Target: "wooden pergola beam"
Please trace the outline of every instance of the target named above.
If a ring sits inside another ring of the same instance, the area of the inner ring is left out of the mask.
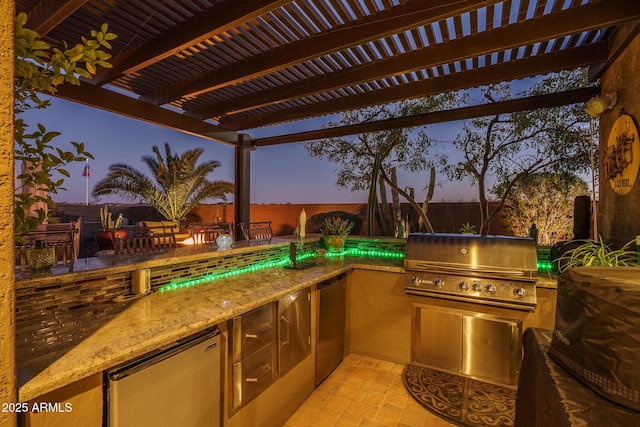
[[[593,82],[598,80],[609,67],[621,54],[625,49],[640,32],[640,19],[636,19],[636,20],[625,23],[618,28],[609,42],[609,52],[607,60],[599,64],[591,66],[589,72],[589,81]]]
[[[291,0],[243,0],[234,3],[232,7],[227,4],[215,4],[204,12],[170,29],[156,38],[129,51],[124,56],[114,58],[114,67],[101,74],[95,81],[101,85],[149,66],[192,46],[233,28],[248,20],[253,19],[285,4]]]
[[[27,27],[35,31],[41,36],[45,35],[63,21],[75,11],[83,6],[89,0],[42,0],[28,13],[27,22]]]
[[[481,86],[494,83],[545,74],[559,70],[583,67],[606,60],[607,56],[607,48],[606,43],[595,44],[509,62],[406,84],[377,90],[371,93],[355,94],[345,97],[296,108],[292,108],[287,111],[235,120],[221,121],[220,125],[230,129],[249,129],[311,117],[337,113],[348,110],[418,98],[424,96]]]
[[[615,0],[615,2],[599,3],[585,5],[583,9],[572,9],[526,21],[522,23],[499,28],[416,50],[397,57],[393,57],[308,80],[303,84],[291,84],[243,97],[237,97],[230,101],[213,105],[209,108],[186,112],[194,117],[203,119],[225,115],[229,117],[242,112],[315,94],[339,89],[351,85],[368,82],[387,77],[405,74],[410,72],[479,57],[497,52],[502,52],[522,46],[529,46],[540,40],[547,40],[601,28],[603,24],[612,25],[624,22],[636,13],[640,18],[640,4],[632,10],[624,0]]]
[[[277,47],[262,54],[254,55],[245,60],[239,61],[224,69],[213,70],[209,73],[193,81],[188,81],[173,86],[154,96],[148,96],[145,100],[161,105],[185,97],[192,96],[238,83],[259,76],[286,68],[292,65],[317,58],[330,53],[403,31],[424,22],[432,22],[476,9],[494,1],[465,0],[456,2],[448,0],[429,1],[428,7],[423,1],[409,2],[375,14],[355,22],[345,24],[339,28]]]
[[[54,96],[85,105],[143,121],[214,141],[235,145],[238,139],[237,133],[200,120],[195,119],[121,94],[85,83],[80,86],[68,84],[59,86]]]
[[[586,101],[592,97],[598,95],[600,91],[598,87],[589,87],[574,90],[486,104],[442,111],[433,112],[410,116],[359,124],[270,137],[254,139],[254,143],[258,146],[265,146],[330,138],[402,128],[422,126],[430,124],[449,122],[469,119],[477,117],[547,108],[573,104]]]

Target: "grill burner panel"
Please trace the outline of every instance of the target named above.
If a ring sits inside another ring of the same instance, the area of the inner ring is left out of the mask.
[[[410,276],[405,286],[405,293],[424,296],[429,295],[437,297],[512,308],[534,310],[536,305],[535,285],[531,282],[523,282],[506,280],[484,279],[474,276],[452,275],[441,272],[406,272]]]
[[[502,236],[490,236],[413,233],[408,237],[405,261],[405,292],[409,294],[442,298],[533,311],[536,306],[536,296],[535,283],[537,275],[537,262],[535,244],[532,239]]]

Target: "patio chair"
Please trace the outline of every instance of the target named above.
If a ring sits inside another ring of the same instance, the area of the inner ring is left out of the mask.
[[[143,227],[154,228],[163,227],[168,231],[170,227],[178,243],[190,237],[190,234],[185,230],[181,230],[182,227],[178,221],[170,221],[166,220],[160,221],[153,221],[145,220],[139,222],[138,226]],[[156,233],[160,233],[159,229]]]
[[[271,225],[271,221],[265,221],[263,222],[251,222],[247,224],[239,224],[245,239],[252,243],[263,243],[270,242],[273,236]]]
[[[78,254],[76,248],[76,244],[78,241],[79,229],[75,227],[74,223],[69,223],[69,227],[56,230],[47,230],[31,232],[23,236],[25,240],[25,244],[17,248],[17,254],[16,264],[19,265],[21,271],[27,271],[27,247],[34,246],[37,241],[43,241],[46,246],[54,248],[55,257],[53,267],[60,266],[66,266],[76,259]]]
[[[217,237],[221,234],[230,234],[233,238],[233,222],[225,222],[221,223],[195,223],[189,224],[190,235],[194,245],[205,244],[215,244]]]
[[[110,230],[112,234],[116,254],[130,253],[149,252],[168,249],[175,249],[177,246],[175,235],[171,226],[161,227],[128,227],[116,230],[114,229]],[[126,238],[116,234],[116,231],[126,231]]]

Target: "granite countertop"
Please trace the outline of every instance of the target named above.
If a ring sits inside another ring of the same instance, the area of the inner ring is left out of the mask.
[[[235,254],[251,251],[279,243],[286,243],[296,239],[274,238],[269,242],[254,244],[250,244],[244,241],[235,242],[233,248],[229,250],[218,249],[216,245],[206,245],[184,246],[168,251],[161,251],[118,255],[112,254],[96,257],[80,258],[72,261],[69,265],[52,268],[49,274],[32,275],[29,271],[16,270],[16,288],[68,282],[70,278],[75,281],[104,275],[106,269],[110,274],[130,271],[142,268],[153,268],[175,263],[177,258],[182,262],[196,261],[205,258]]]
[[[117,314],[106,318],[86,337],[63,350],[48,354],[44,348],[42,356],[26,360],[17,354],[18,371],[19,401],[24,402],[74,382],[118,365],[210,327],[220,324],[231,318],[354,268],[374,269],[380,271],[403,273],[402,260],[394,261],[361,257],[346,257],[342,258],[329,258],[306,270],[292,270],[275,267],[187,287],[155,292],[124,304]]]

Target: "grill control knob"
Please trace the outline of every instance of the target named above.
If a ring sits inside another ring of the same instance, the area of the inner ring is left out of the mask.
[[[469,284],[465,281],[463,281],[459,283],[458,288],[463,291],[467,291],[469,288]]]
[[[513,292],[515,296],[519,297],[521,298],[526,296],[527,294],[526,290],[524,288],[518,287],[516,288],[515,288]]]
[[[434,285],[438,288],[443,288],[444,286],[444,281],[440,279],[435,279],[434,281]]]
[[[476,280],[474,280],[472,286],[472,290],[476,292],[481,292],[482,290],[482,286],[480,282]]]
[[[495,294],[497,291],[496,286],[492,284],[488,284],[485,288],[486,292],[488,292],[490,294]]]

